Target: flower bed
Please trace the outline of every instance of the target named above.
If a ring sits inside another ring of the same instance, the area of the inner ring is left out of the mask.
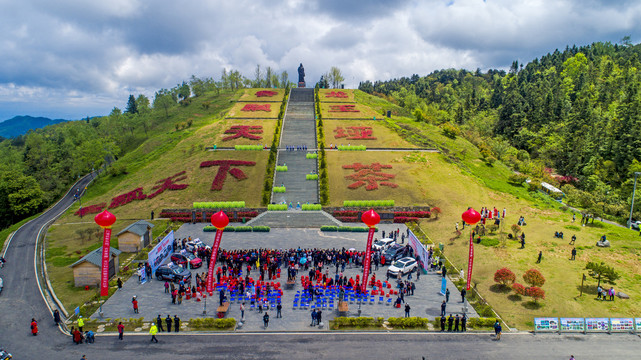
[[[96,204],[85,207],[81,207],[73,214],[80,217],[82,217],[88,214],[100,213],[103,209],[107,206],[106,203],[99,203],[101,204]]]
[[[419,220],[419,218],[415,217],[396,217],[395,215],[393,223],[401,223],[414,222],[418,222]]]
[[[331,97],[338,98],[348,98],[348,94],[342,91],[332,91],[327,93],[326,93],[325,97],[328,98],[333,98]]]
[[[253,161],[231,160],[214,160],[212,161],[205,161],[200,164],[200,168],[215,166],[219,166],[218,171],[212,183],[211,190],[216,191],[222,190],[226,177],[227,173],[231,174],[235,178],[240,181],[247,179],[247,175],[239,168],[231,168],[231,166],[253,166],[257,164]]]
[[[257,92],[254,94],[258,97],[272,97],[277,95],[279,93],[276,91],[266,90],[262,90]]]
[[[241,111],[250,112],[262,111],[271,112],[271,109],[270,104],[246,104],[241,110]]]
[[[335,218],[342,222],[360,222],[360,218],[357,216],[339,216]]]
[[[176,184],[176,182],[184,180],[188,177],[185,175],[186,171],[182,171],[173,175],[169,177],[156,182],[156,185],[151,189],[156,191],[148,195],[147,194],[147,198],[151,199],[167,190],[182,190],[187,188],[189,184]]]
[[[399,212],[394,212],[394,216],[397,217],[407,217],[424,218],[428,218],[432,215],[430,211],[397,211]]]
[[[344,177],[348,179],[355,181],[347,187],[350,189],[356,189],[365,186],[366,190],[370,191],[378,189],[379,184],[382,186],[393,188],[398,188],[397,184],[387,181],[395,178],[396,174],[385,173],[381,171],[384,169],[391,169],[393,166],[386,164],[381,164],[377,162],[368,165],[359,163],[347,164],[342,166],[343,169],[352,169],[356,173]]]
[[[143,193],[143,188],[141,187],[135,189],[131,191],[120,195],[113,198],[109,206],[110,209],[125,205],[135,200],[143,200],[148,197]]]
[[[347,210],[338,210],[333,212],[333,216],[358,216],[359,211]]]
[[[344,207],[377,207],[394,206],[394,200],[346,200],[342,203]]]
[[[245,201],[227,201],[225,202],[193,202],[193,209],[214,209],[235,208],[245,208]],[[254,216],[258,216],[256,211],[252,213],[256,213]]]
[[[346,104],[348,105],[330,105],[329,110],[329,112],[360,112],[360,110],[356,109],[356,105]]]
[[[233,134],[223,138],[222,141],[227,141],[239,138],[245,138],[251,140],[259,140],[263,137],[254,134],[263,134],[263,127],[260,125],[251,126],[243,125],[235,125],[228,129],[223,133],[228,134]]]

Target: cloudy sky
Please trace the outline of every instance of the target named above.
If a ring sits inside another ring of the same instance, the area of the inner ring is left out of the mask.
[[[169,1],[161,0],[0,0],[0,121],[18,115],[32,115],[71,119],[107,114],[115,105],[124,109],[128,95],[144,93],[151,98],[157,89],[174,86],[193,75],[219,78],[222,68],[240,70],[245,76],[252,77],[257,64],[288,72],[292,81],[296,81],[296,68],[302,61],[306,70],[308,84],[312,84],[333,65],[342,69],[347,87],[356,87],[361,80],[381,80],[415,74],[426,75],[434,70],[446,68],[507,68],[514,59],[523,63],[567,45],[583,45],[598,41],[618,42],[627,34],[635,44],[641,39],[641,2],[624,0],[363,0],[198,0]]]

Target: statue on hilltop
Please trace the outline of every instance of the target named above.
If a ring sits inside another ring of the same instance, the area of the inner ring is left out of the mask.
[[[301,87],[305,87],[305,79],[304,81],[305,73],[304,68],[302,64],[301,62],[298,68],[298,76],[299,74],[298,82],[298,86]]]

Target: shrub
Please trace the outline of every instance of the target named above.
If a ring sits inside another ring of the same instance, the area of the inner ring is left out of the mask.
[[[394,200],[372,200],[368,201],[358,200],[346,200],[342,203],[344,207],[385,207],[385,206],[389,207],[394,206]]]
[[[545,291],[539,287],[534,286],[526,289],[526,295],[533,298],[536,303],[538,299],[544,299],[545,297]]]
[[[302,210],[305,211],[318,211],[322,210],[322,205],[318,204],[303,204],[302,206]]]
[[[514,237],[516,238],[517,236],[522,230],[520,226],[516,224],[514,224],[511,226],[511,230],[512,232]]]
[[[338,231],[338,226],[321,226],[320,230],[323,231],[329,231],[334,232]]]
[[[517,283],[513,283],[515,284],[512,284],[512,289],[516,294],[520,295],[525,296],[526,292],[526,291],[525,287],[521,284]]]
[[[317,180],[318,178],[318,174],[306,174],[306,180]]]
[[[213,226],[205,226],[203,229],[204,232],[215,232],[216,230],[217,229]]]
[[[261,145],[235,145],[235,150],[263,150],[263,146]]]
[[[530,286],[537,287],[544,285],[545,281],[546,281],[542,274],[538,270],[534,269],[531,269],[526,271],[526,272],[523,276],[524,281],[530,285]]]
[[[189,320],[189,327],[196,330],[221,329],[233,329],[236,324],[236,320],[232,318],[225,318],[221,319],[213,318],[199,318],[193,319],[193,318]]]
[[[495,318],[491,317],[486,317],[488,318],[469,318],[467,323],[467,327],[471,329],[492,329],[495,322]],[[440,322],[440,317],[439,320]]]
[[[268,226],[253,226],[252,229],[253,232],[268,232],[270,231],[270,227]]]
[[[364,145],[340,145],[336,148],[340,151],[364,151],[366,150],[366,146]]]
[[[391,317],[387,320],[391,327],[404,329],[411,328],[423,328],[427,326],[428,320],[429,319],[416,317],[404,318],[399,318]]]
[[[442,127],[442,134],[447,137],[453,139],[454,139],[460,134],[460,130],[456,127],[450,123],[444,123]]]
[[[306,159],[316,159],[318,158],[318,154],[314,153],[309,153],[307,154],[306,155]]]
[[[288,208],[287,204],[269,204],[268,206],[268,210],[273,211],[286,211]]]
[[[510,175],[507,181],[509,183],[515,186],[520,186],[526,181],[527,177],[527,175],[523,174],[512,173],[514,174]]]
[[[494,238],[489,238],[485,237],[484,239],[483,237],[480,243],[480,244],[484,246],[491,247],[497,246],[499,244],[499,240]]]
[[[285,193],[286,191],[286,187],[284,186],[277,186],[273,187],[273,192],[276,193]]]
[[[504,286],[513,284],[514,283],[516,278],[514,273],[510,270],[507,268],[501,268],[496,271],[494,275],[494,281]]]
[[[439,216],[442,212],[442,211],[439,207],[432,207],[431,209],[431,213],[433,213],[436,220]]]
[[[278,165],[280,166],[276,166],[276,171],[279,172],[286,172],[288,171],[288,167],[285,165]]]
[[[238,208],[245,208],[245,201],[227,201],[225,202],[193,202],[193,209],[217,209]]]

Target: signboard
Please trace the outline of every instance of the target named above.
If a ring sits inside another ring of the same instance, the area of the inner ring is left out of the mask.
[[[420,242],[412,231],[410,231],[408,237],[408,243],[414,251],[415,256],[419,259],[421,263],[421,267],[426,270],[428,262],[428,251],[426,247]]]
[[[445,277],[442,277],[441,287],[440,294],[444,296],[445,296],[446,293],[447,281]]]
[[[172,229],[149,253],[147,262],[148,261],[152,269],[152,275],[156,270],[171,254],[173,249],[174,233]]]
[[[144,266],[138,269],[138,274],[140,279],[140,283],[143,284],[147,282],[146,271]]]
[[[110,243],[112,231],[111,228],[105,228],[103,235],[103,243],[101,257],[102,260],[101,265],[101,277],[100,296],[108,296],[109,284],[109,271],[110,249]]]
[[[558,318],[554,317],[547,317],[543,318],[534,318],[534,328],[535,332],[555,332],[559,330],[559,325]]]
[[[609,330],[609,319],[607,318],[586,318],[585,320],[586,332],[608,332]]]
[[[634,330],[634,318],[610,318],[610,331],[615,332],[633,332]]]
[[[560,318],[560,332],[585,332],[585,318]]]
[[[641,332],[641,318],[636,318],[635,321],[635,327],[637,332]]]
[[[473,266],[474,256],[473,237],[471,232],[470,234],[469,247],[468,268],[466,287],[466,290],[470,291],[470,287],[472,272]]]

